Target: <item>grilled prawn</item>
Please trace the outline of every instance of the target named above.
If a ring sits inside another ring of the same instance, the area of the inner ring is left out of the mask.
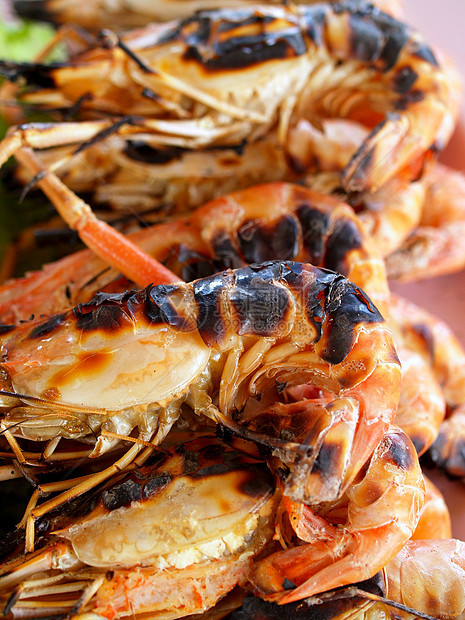
[[[391,427],[384,435],[379,444],[365,464],[363,470],[341,499],[317,507],[302,503],[296,503],[284,497],[291,524],[301,543],[273,554],[255,563],[250,575],[250,580],[254,590],[262,596],[285,603],[294,602],[333,588],[368,579],[381,570],[388,561],[394,557],[411,537],[418,523],[424,503],[425,490],[421,470],[414,446],[406,435],[398,427]],[[325,475],[331,476],[331,469],[325,467]],[[299,479],[299,485],[304,486],[308,481]]]
[[[400,367],[388,326],[370,300],[358,288],[339,275],[301,263],[271,262],[222,273],[186,284],[151,286],[137,293],[101,294],[87,304],[43,320],[20,324],[1,336],[4,409],[2,429],[18,459],[26,461],[15,437],[52,442],[47,454],[54,451],[61,436],[93,443],[92,457],[103,453],[125,439],[135,443],[125,456],[94,480],[113,475],[116,469],[131,462],[141,451],[161,443],[184,407],[204,416],[240,435],[264,444],[293,460],[288,484],[299,474],[299,459],[294,455],[303,449],[306,473],[314,467],[315,489],[307,488],[312,501],[333,501],[343,493],[374,449],[395,415],[400,390]],[[282,438],[274,438],[247,428],[248,418],[255,416],[255,409],[276,400],[284,387],[309,382],[334,396],[325,408],[317,449]],[[333,476],[319,475],[319,458],[328,462],[334,453]],[[338,437],[338,451],[332,449],[334,437]],[[93,485],[87,480],[78,489]]]
[[[268,260],[291,260],[307,262],[339,272],[365,291],[383,313],[388,304],[389,294],[384,265],[359,220],[350,207],[339,200],[296,185],[281,183],[263,184],[227,195],[209,202],[189,216],[166,224],[156,224],[126,237],[185,281],[214,274],[227,268],[236,268]],[[0,288],[0,321],[7,323],[27,319],[32,315],[52,314],[89,300],[97,291],[106,289],[115,292],[123,292],[128,286],[127,282],[118,281],[119,273],[86,249],[45,267],[42,271],[29,274],[24,278],[10,281]],[[130,273],[124,265],[121,272],[130,278]],[[151,279],[137,284],[144,286],[153,283]]]
[[[452,331],[445,322],[411,302],[393,295],[391,301],[391,315],[401,331],[403,340],[417,350],[428,363],[441,386],[447,405],[447,415],[441,426],[437,437],[429,450],[429,455],[436,465],[452,476],[465,477],[465,466],[463,446],[465,441],[465,351]]]
[[[461,172],[453,170],[438,163],[425,177],[424,182],[426,193],[420,220],[417,227],[409,234],[402,245],[387,257],[386,262],[390,277],[405,282],[434,277],[458,271],[465,267],[465,254],[463,246],[463,237],[465,230],[465,177]]]
[[[26,145],[37,149],[78,144],[66,154],[59,153],[53,169],[67,163],[74,154],[82,155],[96,142],[113,135],[123,141],[118,149],[150,154],[180,170],[165,183],[155,171],[154,203],[165,204],[167,187],[176,189],[176,206],[189,203],[189,190],[210,174],[208,152],[205,165],[198,168],[199,157],[214,148],[218,165],[227,168],[240,186],[269,179],[270,163],[278,179],[302,174],[301,162],[293,161],[291,138],[301,119],[317,123],[327,117],[344,118],[362,123],[371,133],[360,143],[342,172],[341,181],[346,190],[375,190],[412,161],[444,146],[450,137],[457,113],[458,89],[456,72],[448,66],[444,68],[419,34],[367,3],[342,2],[337,4],[253,7],[201,12],[165,27],[156,26],[117,37],[107,33],[102,44],[73,58],[68,64],[31,66],[2,62],[3,72],[12,80],[25,76],[29,87],[20,100],[40,107],[75,111],[80,122],[30,124],[12,129],[0,147],[0,163]],[[298,131],[296,140],[304,139]]]
[[[265,620],[282,620],[330,618],[336,620],[383,620],[404,618],[414,620],[421,618],[425,620],[463,620],[465,616],[465,543],[457,539],[409,541],[393,560],[387,563],[382,572],[373,579],[313,597],[297,603],[292,603],[282,606],[251,597],[245,599],[241,609],[231,615],[231,620],[254,620],[258,618]]]
[[[75,23],[95,31],[110,27],[117,30],[121,30],[136,27],[144,26],[151,21],[167,21],[186,16],[200,9],[225,8],[232,8],[256,4],[253,0],[178,0],[174,2],[170,0],[133,0],[129,3],[123,0],[118,0],[110,5],[103,0],[90,0],[83,7],[75,0],[14,0],[13,5],[16,11],[23,17],[51,21],[64,24]],[[373,3],[383,10],[399,17],[402,13],[401,0],[377,0]],[[279,4],[278,0],[266,0],[260,4]],[[310,0],[297,0],[296,4],[300,3],[311,4]]]
[[[332,269],[341,273],[366,292],[384,316],[389,316],[389,291],[383,264],[360,222],[349,207],[335,199],[295,185],[275,183],[253,187],[212,201],[186,219],[145,229],[129,237],[141,248],[184,279],[191,280],[201,275],[206,276],[229,267],[235,267],[268,259],[293,259]],[[123,292],[128,286],[127,281],[116,280],[118,274],[86,250],[17,281],[12,281],[0,289],[0,317],[4,322],[27,318],[32,314],[51,314],[68,308],[70,304],[88,301],[92,294],[106,286],[107,292]],[[445,403],[439,386],[428,362],[409,343],[404,343],[401,331],[397,329],[396,344],[403,367],[403,381],[396,421],[409,435],[421,455],[435,439],[445,412]],[[73,273],[73,281],[68,280],[68,273]],[[301,389],[299,398],[307,398]],[[417,389],[421,378],[422,390]]]
[[[72,618],[89,617],[108,618],[135,617],[150,612],[152,617],[182,617],[209,609],[239,582],[245,582],[255,555],[263,549],[272,536],[277,498],[273,478],[264,463],[221,444],[217,440],[205,437],[175,447],[154,457],[154,463],[115,477],[100,490],[51,514],[42,528],[41,550],[7,561],[0,569],[0,599],[4,618],[28,618],[32,607],[37,618],[72,614]]]

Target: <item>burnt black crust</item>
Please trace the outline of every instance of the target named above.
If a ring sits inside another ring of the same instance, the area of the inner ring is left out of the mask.
[[[353,56],[358,59],[364,61],[372,61],[378,58],[382,50],[382,46],[384,37],[380,36],[380,31],[376,24],[371,21],[366,20],[362,15],[356,13],[349,16],[350,33],[351,37],[350,41]]]
[[[355,46],[354,51],[363,54],[359,60],[382,61],[384,71],[390,70],[396,63],[400,53],[411,37],[412,31],[407,25],[384,13],[371,4],[354,0],[335,4],[333,9],[335,13],[349,12],[351,28],[354,34],[360,36],[362,40]],[[378,37],[379,45],[375,44]]]
[[[325,442],[322,445],[316,456],[312,469],[312,473],[321,473],[323,478],[331,476],[341,471],[340,462],[343,457],[341,445],[336,443],[330,444]]]
[[[373,167],[375,155],[375,146],[367,150],[365,144],[361,144],[363,145],[352,155],[345,169],[350,168],[354,161],[359,160],[357,164],[356,169],[352,176],[352,183],[356,184],[358,181],[363,180]],[[376,126],[376,127],[370,134],[366,141],[368,143],[370,137],[378,133],[385,124],[385,120]]]
[[[293,215],[285,215],[265,226],[258,224],[253,220],[245,222],[239,229],[237,234],[241,250],[247,263],[254,263],[273,260],[292,260],[297,254],[299,247],[299,228],[298,223]]]
[[[309,266],[315,278],[311,283],[303,273],[303,264],[291,262],[271,261],[216,275],[194,283],[194,292],[198,308],[198,328],[205,341],[211,344],[219,341],[226,334],[226,324],[221,312],[220,303],[221,292],[228,283],[232,288],[228,297],[237,315],[237,321],[230,326],[240,335],[279,336],[282,329],[287,330],[288,313],[293,303],[290,290],[303,301],[309,321],[316,330],[315,343],[323,337],[323,323],[326,319],[326,329],[324,346],[321,353],[322,357],[331,364],[338,364],[347,356],[353,345],[355,327],[361,323],[383,322],[381,315],[366,295],[357,287],[340,275],[330,271]],[[288,287],[276,286],[280,281]],[[355,246],[358,239],[355,235]]]
[[[361,289],[340,276],[335,278],[328,291],[326,299],[325,309],[328,320],[327,332],[328,332],[324,350],[320,352],[321,357],[332,364],[341,363],[349,353],[353,345],[355,327],[361,323],[380,323],[384,321],[380,313]]]
[[[198,309],[197,328],[203,340],[209,345],[214,346],[217,342],[221,342],[226,334],[226,324],[221,311],[221,295],[229,279],[227,273],[220,273],[194,282],[194,295]]]
[[[179,287],[175,285],[151,285],[146,290],[146,295],[145,312],[150,321],[156,323],[164,323],[174,327],[180,330],[188,330],[191,326],[188,320],[181,316],[173,305],[170,297],[175,293],[179,291]]]
[[[28,337],[30,339],[42,338],[51,334],[62,325],[65,320],[66,314],[62,313],[53,316],[44,322],[42,322],[32,329]]]
[[[15,325],[13,324],[8,324],[0,323],[0,336],[8,333],[12,331],[15,327]]]
[[[289,313],[295,303],[302,303],[307,319],[316,331],[315,343],[324,337],[321,356],[332,364],[340,363],[350,351],[353,342],[355,327],[360,323],[383,322],[381,315],[364,293],[340,274],[306,264],[289,261],[270,261],[216,274],[193,282],[192,286],[196,308],[185,307],[184,285],[152,285],[142,291],[119,294],[99,294],[92,300],[73,309],[77,328],[87,331],[96,330],[114,331],[143,314],[149,323],[166,324],[180,330],[194,329],[194,321],[203,340],[210,346],[219,345],[230,328],[238,334],[277,337],[289,331]],[[54,329],[57,318],[33,328],[35,338]],[[355,233],[348,246],[356,247],[359,240]],[[174,305],[178,293],[181,305],[180,312]]]
[[[180,147],[158,148],[159,149],[153,147],[141,140],[127,140],[123,152],[129,158],[135,161],[139,161],[148,164],[162,165],[179,159],[186,150]]]
[[[296,211],[302,230],[302,239],[303,245],[308,255],[308,259],[312,264],[319,265],[322,263],[325,247],[325,236],[328,230],[330,222],[330,215],[321,211],[318,209],[307,204],[302,204]]]
[[[119,330],[121,328],[125,315],[123,311],[119,306],[111,305],[104,305],[96,307],[92,312],[82,312],[75,308],[76,324],[77,328],[86,331],[104,331],[111,332]]]
[[[185,60],[192,60],[202,65],[206,71],[240,70],[246,67],[271,60],[303,55],[308,49],[302,33],[297,23],[284,31],[273,32],[264,28],[275,20],[271,15],[262,15],[257,11],[246,9],[228,10],[201,11],[185,20],[166,37],[166,41],[182,39],[186,45]],[[216,37],[220,34],[248,24],[264,25],[258,35],[251,35],[236,37]]]
[[[350,252],[361,248],[363,241],[360,231],[356,224],[353,220],[343,218],[336,221],[333,229],[328,237],[326,242],[325,265],[328,269],[347,275],[348,271],[347,257]]]
[[[384,441],[386,448],[386,454],[393,464],[400,469],[407,471],[411,471],[415,464],[415,454],[410,442],[403,434],[398,433],[396,434],[391,434],[385,437]]]
[[[13,7],[18,16],[29,19],[34,20],[50,22],[55,22],[53,13],[49,11],[47,0],[13,0]]]
[[[230,236],[225,231],[218,231],[211,241],[211,244],[214,256],[215,262],[224,269],[227,268],[239,268],[244,266],[245,264],[243,260],[240,256],[238,250]]]
[[[5,60],[0,60],[0,75],[12,82],[17,81],[22,78],[26,80],[29,85],[33,85],[45,88],[53,88],[55,85],[55,80],[53,74],[54,70],[71,65],[68,63],[53,63],[46,65],[38,63],[16,62]]]
[[[276,19],[272,14],[263,14],[253,8],[212,10],[201,11],[182,21],[160,39],[160,43],[181,40],[186,44],[185,59],[197,62],[209,71],[241,69],[248,66],[269,60],[302,55],[308,51],[308,40],[318,47],[325,44],[325,28],[332,12],[336,14],[348,13],[351,42],[351,57],[364,62],[378,63],[384,71],[389,71],[395,65],[402,50],[412,37],[412,30],[405,24],[384,13],[369,3],[349,0],[333,4],[331,8],[320,5],[299,7],[293,16],[287,14],[289,26],[274,33],[271,28],[266,27]],[[257,35],[221,38],[216,34],[232,31],[240,24],[264,24]],[[424,61],[437,65],[433,52],[425,43],[418,43],[415,54]]]
[[[392,86],[394,91],[400,94],[404,94],[411,90],[413,86],[418,78],[418,74],[409,66],[404,66],[397,72],[392,81]]]
[[[454,437],[448,436],[449,429],[443,428],[439,433],[429,450],[426,456],[429,461],[439,468],[451,479],[465,478],[465,437],[459,433]]]
[[[421,338],[424,343],[430,357],[431,363],[435,361],[436,354],[435,339],[434,334],[430,327],[427,323],[417,322],[410,326],[413,332]]]
[[[422,42],[415,42],[415,48],[413,54],[422,60],[438,68],[439,64],[433,51],[426,43]]]
[[[228,620],[335,620],[349,616],[356,606],[366,599],[362,595],[355,595],[355,589],[363,590],[383,596],[385,595],[385,589],[377,585],[382,582],[382,578],[375,575],[372,579],[351,585],[351,590],[342,588],[325,593],[317,597],[313,597],[302,601],[281,605],[277,603],[265,601],[257,597],[248,596],[243,600],[241,608],[228,615]],[[291,590],[297,586],[288,579],[283,579],[283,590]]]
[[[284,326],[291,303],[290,294],[285,288],[277,286],[275,276],[276,266],[280,272],[282,263],[262,263],[258,271],[254,265],[235,271],[235,287],[230,296],[230,300],[237,314],[238,320],[236,331],[239,335],[250,335],[267,336],[278,335],[282,326],[286,330]]]

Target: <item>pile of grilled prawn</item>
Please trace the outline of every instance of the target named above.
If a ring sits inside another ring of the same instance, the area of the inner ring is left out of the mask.
[[[15,181],[40,188],[86,248],[0,285],[0,479],[25,481],[31,486],[27,505],[0,545],[0,608],[5,619],[59,619],[292,618],[465,618],[465,543],[452,538],[449,510],[439,491],[424,474],[419,457],[450,475],[465,479],[465,352],[450,328],[439,318],[390,292],[389,279],[415,280],[464,268],[465,256],[460,242],[465,200],[465,178],[436,161],[456,127],[462,84],[454,63],[403,21],[401,5],[348,0],[332,3],[223,1],[115,3],[35,0],[13,2],[17,12],[62,23],[52,44],[31,64],[0,60],[1,99],[11,126],[0,144],[0,165],[15,157]],[[63,40],[70,46],[68,60],[46,63],[46,53]],[[30,109],[49,116],[47,122],[29,122]]]

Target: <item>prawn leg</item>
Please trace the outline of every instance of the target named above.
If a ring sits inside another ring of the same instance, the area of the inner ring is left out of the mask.
[[[137,618],[139,613],[169,612],[169,617],[176,618],[206,610],[246,578],[254,556],[262,550],[272,537],[275,510],[279,499],[272,476],[263,461],[220,444],[215,438],[206,436],[172,448],[135,472],[125,472],[115,476],[96,493],[83,495],[79,502],[68,502],[49,515],[40,550],[14,557],[0,567],[0,601],[13,618],[20,618],[29,605],[41,610],[50,607],[65,613],[94,614],[108,619],[130,615]]]
[[[255,563],[251,573],[250,582],[255,591],[261,596],[283,604],[299,600],[338,587],[370,578],[397,554],[411,536],[418,522],[423,506],[425,493],[423,478],[414,446],[400,429],[392,427],[386,434],[367,463],[366,469],[347,491],[345,505],[338,503],[324,507],[317,512],[309,506],[285,500],[291,523],[298,537],[307,544],[281,551]],[[342,526],[343,509],[345,507],[346,521]],[[336,524],[331,523],[332,517]]]
[[[25,165],[33,175],[37,175],[37,183],[50,199],[60,214],[70,227],[78,232],[83,242],[99,256],[110,263],[114,267],[122,271],[138,285],[145,286],[151,283],[164,284],[175,282],[180,279],[160,263],[149,256],[124,236],[107,224],[96,217],[89,206],[72,192],[55,175],[44,168],[35,156],[32,150],[24,148],[16,152],[16,158]]]

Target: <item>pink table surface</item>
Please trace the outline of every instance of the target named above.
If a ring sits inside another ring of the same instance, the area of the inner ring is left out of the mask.
[[[423,33],[431,44],[438,45],[453,58],[465,77],[465,38],[463,34],[463,25],[465,21],[465,0],[405,0],[406,21]],[[448,322],[465,346],[465,270],[459,273],[410,284],[392,286],[393,290],[418,303]],[[452,515],[453,536],[465,540],[465,484],[450,481],[440,475],[435,475],[431,478],[437,484],[444,494]],[[465,172],[465,99],[462,108],[462,119],[447,149],[441,157],[443,162]]]

